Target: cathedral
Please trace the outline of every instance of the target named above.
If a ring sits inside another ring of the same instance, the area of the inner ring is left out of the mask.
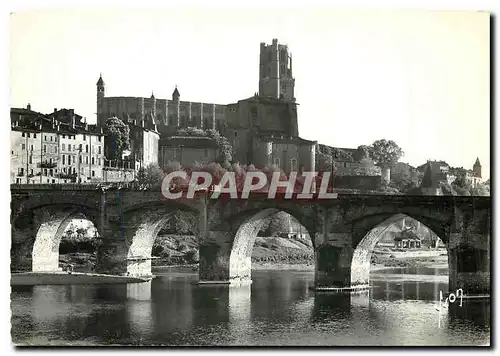
[[[150,98],[140,97],[106,97],[104,80],[101,75],[97,83],[97,124],[102,127],[109,117],[118,117],[131,126],[140,128],[152,134],[141,135],[141,142],[131,145],[142,151],[132,150],[136,160],[146,156],[151,157],[151,153],[143,152],[148,147],[157,146],[157,163],[164,167],[170,161],[179,161],[184,167],[195,163],[209,163],[217,157],[218,147],[208,139],[190,137],[180,133],[180,129],[195,128],[203,130],[215,129],[227,138],[233,147],[233,161],[242,164],[253,164],[258,168],[274,165],[279,167],[286,173],[293,171],[315,171],[315,147],[318,142],[301,139],[298,130],[297,104],[294,95],[295,80],[292,74],[292,59],[287,46],[279,43],[277,39],[273,39],[271,44],[260,43],[259,92],[248,98],[225,105],[185,101],[181,101],[179,89],[175,88],[170,99],[158,99],[152,94]]]

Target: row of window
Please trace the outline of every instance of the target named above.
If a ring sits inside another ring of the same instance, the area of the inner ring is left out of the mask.
[[[102,146],[92,146],[91,153],[95,155],[95,147],[97,147],[97,154],[102,154]],[[82,152],[82,144],[80,144],[78,148],[76,144],[74,145],[73,146],[73,150]],[[66,150],[66,146],[63,142],[63,144],[61,144],[61,150],[62,152]],[[22,151],[26,150],[26,144],[22,142],[21,147]],[[72,145],[68,143],[67,149],[68,147],[68,152],[72,152]],[[43,144],[43,153],[47,153],[47,146]],[[85,149],[85,153],[89,153],[89,145],[86,145]],[[57,153],[58,150],[56,145],[53,148],[53,153]],[[34,151],[34,146],[30,144],[30,151]]]
[[[76,137],[75,135],[61,135],[64,140],[66,137],[67,136],[68,139],[75,139],[76,141]],[[32,138],[31,137],[31,133],[27,132],[22,132],[22,137]],[[48,137],[49,137],[51,142],[52,140],[53,142],[54,136],[50,136],[44,135],[44,141],[48,141]],[[103,141],[101,136],[97,136],[99,142]],[[83,140],[86,141],[87,137],[87,136],[85,133],[83,136]],[[35,133],[33,133],[33,138],[37,138],[37,134]],[[55,140],[57,143],[57,136],[55,136]]]
[[[65,165],[67,161],[67,166],[72,164],[72,156],[70,155],[67,156],[67,160],[65,155],[62,155],[62,164]],[[94,165],[95,165],[96,161],[99,166],[102,163],[101,158],[97,158],[97,162],[93,156],[92,158],[91,156],[91,164]],[[85,164],[89,164],[89,157],[87,156],[85,156]],[[83,161],[82,156],[79,156],[79,163],[83,163]],[[73,163],[75,163],[77,159],[73,159]]]
[[[44,176],[51,176],[51,177],[58,173],[58,169],[43,169],[42,174]],[[76,174],[76,169],[77,168],[73,167],[74,168],[68,167],[68,170],[65,166],[61,171],[65,174]],[[18,168],[18,176],[24,176],[24,172],[25,172],[24,168],[20,167],[22,168]],[[34,176],[34,170],[30,168],[30,173],[28,173],[32,176]],[[93,169],[91,172],[91,176],[95,178],[95,172]],[[81,170],[81,174],[85,173],[83,172],[83,167]]]
[[[290,169],[292,172],[296,172],[298,171],[297,166],[297,159],[293,158],[291,159],[290,160]],[[281,168],[280,163],[281,162],[279,157],[275,157],[273,161],[273,165],[277,167],[277,168]]]
[[[102,153],[102,146],[96,146],[92,145],[91,150],[92,152],[90,153],[95,154],[95,147],[97,147],[98,148],[97,153],[100,154]],[[73,145],[73,149],[73,150],[82,152],[82,144],[79,144],[78,148],[76,144]],[[68,143],[67,147],[67,151],[70,152],[72,151],[72,145]],[[66,147],[64,143],[62,144],[61,145],[61,151],[65,151],[66,149]],[[85,147],[85,152],[88,153],[89,153],[89,147],[88,143]]]

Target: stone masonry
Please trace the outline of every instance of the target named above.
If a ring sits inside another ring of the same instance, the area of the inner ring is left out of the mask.
[[[253,194],[247,200],[213,199],[202,193],[194,199],[167,200],[157,191],[102,190],[97,187],[12,186],[12,264],[26,264],[27,250],[32,254],[32,271],[58,271],[58,248],[61,236],[71,218],[84,216],[93,222],[100,234],[97,255],[97,271],[104,273],[144,276],[151,275],[151,252],[156,235],[163,226],[167,215],[177,209],[189,211],[197,231],[200,255],[199,283],[217,283],[238,284],[251,282],[251,253],[262,219],[282,210],[295,217],[309,231],[316,254],[315,289],[328,290],[367,288],[369,281],[370,258],[374,247],[389,225],[403,215],[416,219],[436,233],[447,246],[449,259],[449,290],[463,289],[465,294],[488,294],[490,290],[490,231],[491,201],[489,197],[347,195],[339,194],[337,199],[286,200],[282,195],[272,200],[265,195]]]

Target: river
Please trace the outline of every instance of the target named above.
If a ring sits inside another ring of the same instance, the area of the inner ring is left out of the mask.
[[[319,346],[403,345],[434,346],[484,345],[490,343],[490,300],[464,300],[460,308],[458,300],[440,313],[438,309],[439,291],[448,292],[447,270],[430,268],[405,269],[391,268],[371,272],[371,291],[354,295],[344,295],[315,292],[309,289],[314,285],[314,273],[289,270],[257,270],[252,272],[253,284],[245,287],[211,286],[198,286],[198,273],[167,268],[154,271],[158,277],[147,283],[123,285],[73,285],[12,287],[11,302],[13,343],[20,345],[76,345],[80,346],[121,345],[179,345],[202,346],[251,345],[274,346],[286,345]]]

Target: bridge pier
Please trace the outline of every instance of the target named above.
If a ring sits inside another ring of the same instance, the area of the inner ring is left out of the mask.
[[[235,252],[233,240],[233,233],[229,231],[209,231],[209,239],[200,243],[199,256],[199,284],[220,284],[243,285],[251,283],[251,253],[247,255],[246,251],[240,251],[237,247]]]
[[[352,260],[354,249],[348,243],[350,240],[350,234],[346,233],[344,234],[335,234],[337,241],[328,241],[316,247],[315,256],[316,261],[315,266],[315,284],[314,289],[318,291],[352,291],[367,288],[369,284],[361,283],[352,283],[351,278],[351,270],[358,267],[352,264]]]
[[[211,231],[209,234],[209,239],[200,243],[199,250],[199,284],[230,284],[230,257],[232,245],[232,235],[230,232],[220,231]]]
[[[128,247],[123,229],[118,223],[107,222],[100,228],[100,237],[97,249],[97,256],[95,269],[98,273],[118,275],[127,275],[127,263]]]
[[[449,286],[450,294],[461,288],[465,296],[490,295],[490,287],[491,283],[490,278],[490,219],[489,212],[485,210],[479,211],[476,210],[472,216],[465,216],[460,214],[456,225],[452,226],[448,244],[450,282]]]

